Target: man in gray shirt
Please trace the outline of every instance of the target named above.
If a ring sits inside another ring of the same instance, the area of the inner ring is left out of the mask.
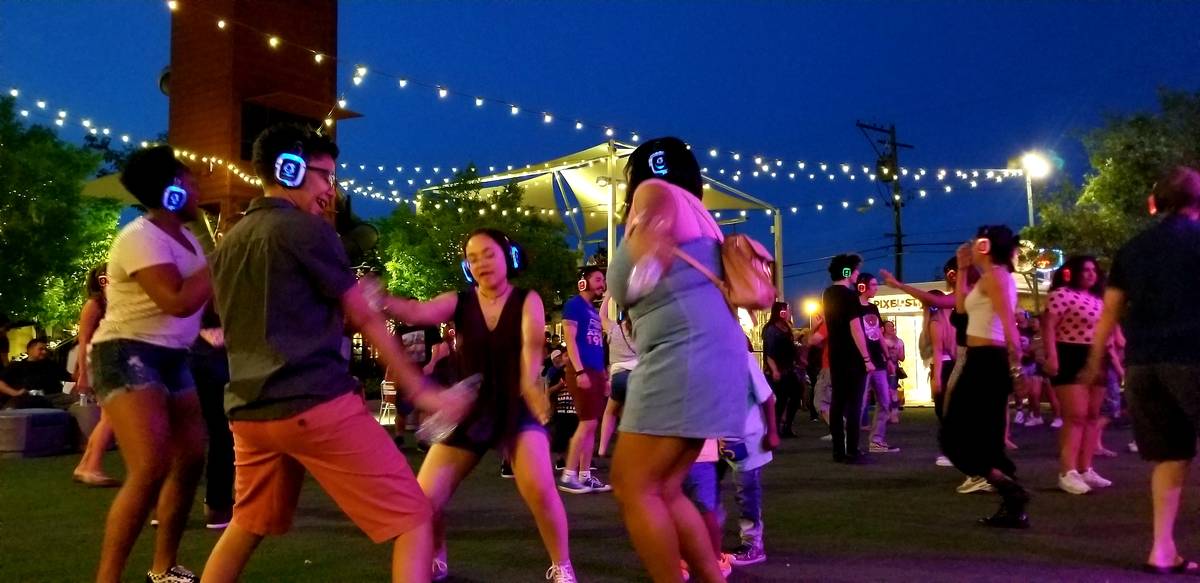
[[[264,197],[253,200],[241,221],[224,236],[212,258],[215,302],[224,327],[231,371],[224,403],[234,437],[236,465],[236,499],[232,521],[212,552],[203,574],[203,581],[235,581],[263,536],[288,531],[305,472],[310,471],[339,507],[375,542],[393,541],[393,581],[429,581],[432,552],[431,508],[404,459],[385,431],[367,411],[340,348],[347,324],[359,330],[394,372],[404,396],[418,408],[459,419],[466,404],[446,397],[409,362],[362,285],[357,285],[338,236],[322,215],[335,201],[334,171],[338,148],[331,140],[298,126],[273,126],[254,142],[253,165],[264,186]]]

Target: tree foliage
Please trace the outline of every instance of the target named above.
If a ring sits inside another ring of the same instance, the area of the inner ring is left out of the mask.
[[[473,165],[455,176],[454,180],[436,193],[422,193],[417,210],[402,204],[390,216],[375,222],[379,232],[378,250],[384,265],[388,288],[393,293],[416,298],[427,299],[445,291],[459,289],[465,285],[460,267],[462,244],[467,234],[478,228],[496,228],[506,233],[525,250],[528,267],[516,283],[538,291],[547,307],[561,305],[574,291],[574,283],[579,257],[568,246],[565,239],[566,229],[562,221],[527,212],[521,206],[522,190],[515,182],[494,193],[483,193],[478,175]]]
[[[1147,196],[1155,181],[1169,168],[1179,164],[1196,166],[1200,159],[1200,93],[1193,93],[1162,90],[1159,96],[1160,111],[1109,118],[1103,126],[1088,133],[1083,140],[1092,169],[1085,178],[1081,189],[1067,183],[1047,196],[1040,206],[1041,223],[1025,230],[1023,236],[1045,247],[1061,248],[1069,254],[1084,253],[1108,259],[1134,234],[1143,229],[1153,220],[1147,212]]]
[[[61,141],[51,129],[39,126],[24,126],[15,116],[13,100],[6,98],[0,101],[0,259],[0,316],[15,320],[32,320],[49,330],[69,328],[75,323],[84,297],[85,275],[90,268],[104,259],[115,232],[120,204],[113,201],[85,199],[79,195],[85,180],[93,176],[101,160],[101,156]]]

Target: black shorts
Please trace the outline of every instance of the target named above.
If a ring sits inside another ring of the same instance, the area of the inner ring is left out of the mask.
[[[610,398],[620,404],[624,404],[626,398],[630,371],[622,370],[611,375],[611,393]]]
[[[1078,384],[1078,376],[1086,365],[1090,346],[1085,344],[1061,343],[1056,344],[1058,359],[1058,373],[1051,379],[1051,383],[1054,387]]]
[[[1126,394],[1133,423],[1135,440],[1142,458],[1151,461],[1166,461],[1189,460],[1196,456],[1197,428],[1200,423],[1200,365],[1155,364],[1129,366],[1127,373]]]

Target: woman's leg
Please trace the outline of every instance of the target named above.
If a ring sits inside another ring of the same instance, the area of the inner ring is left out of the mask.
[[[113,430],[107,412],[102,408],[99,420],[93,429],[86,444],[84,452],[79,463],[73,473],[77,475],[84,474],[102,478],[106,478],[103,472],[103,456],[113,440]]]
[[[176,565],[178,548],[203,470],[205,441],[204,422],[197,393],[193,390],[168,397],[167,410],[170,417],[169,458],[170,468],[160,489],[156,511],[159,524],[156,534],[156,543],[152,571],[160,573]]]
[[[1093,467],[1093,458],[1099,443],[1099,437],[1101,429],[1101,422],[1100,409],[1104,401],[1106,388],[1102,386],[1083,387],[1087,399],[1086,406],[1085,419],[1077,463],[1077,468],[1082,473]]]
[[[470,451],[435,443],[429,450],[416,478],[422,490],[430,500],[434,511],[433,521],[434,553],[435,559],[445,560],[446,553],[445,544],[445,528],[443,512],[444,508],[461,482],[474,468],[480,460],[480,456]]]
[[[1087,388],[1081,385],[1066,385],[1054,388],[1060,403],[1064,423],[1059,435],[1060,454],[1059,458],[1060,474],[1064,474],[1072,470],[1079,470],[1078,464],[1088,416],[1089,392]]]
[[[570,562],[568,526],[566,514],[557,490],[549,452],[549,442],[545,432],[539,428],[520,432],[515,440],[512,462],[518,490],[534,517],[540,535],[553,564],[561,564]]]
[[[621,411],[621,404],[610,397],[607,404],[601,420],[598,453],[600,457],[608,457],[612,439],[616,431]]]
[[[170,435],[166,390],[154,388],[144,388],[111,395],[103,406],[108,415],[114,431],[121,444],[121,454],[125,462],[127,478],[114,499],[107,516],[97,579],[101,583],[120,581],[130,551],[139,534],[156,499],[171,462],[168,456]]]
[[[687,561],[695,580],[709,582],[723,581],[704,525],[696,508],[682,492],[682,482],[703,445],[701,440],[647,435],[635,433],[623,433],[614,454],[613,471],[615,490],[625,524],[637,552],[652,579],[658,583],[679,581],[681,576],[679,568],[681,554]]]

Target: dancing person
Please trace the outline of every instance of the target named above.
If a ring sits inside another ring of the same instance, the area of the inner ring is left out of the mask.
[[[75,375],[76,383],[74,389],[76,394],[90,396],[94,394],[88,365],[92,338],[105,313],[107,302],[104,291],[108,284],[107,265],[102,263],[89,271],[86,286],[88,297],[81,311],[77,337],[78,351],[76,357]],[[115,487],[120,485],[120,481],[105,474],[103,470],[103,457],[113,441],[113,430],[107,414],[102,407],[99,420],[92,430],[79,462],[73,471],[73,479],[88,486],[97,487]]]
[[[940,439],[942,450],[958,469],[969,476],[981,476],[1002,496],[1002,502],[995,515],[979,520],[985,526],[1026,529],[1029,525],[1026,509],[1028,494],[1016,480],[1016,466],[1007,455],[1004,435],[1007,416],[1006,404],[1020,370],[1020,343],[1014,317],[1017,293],[1012,274],[1018,239],[1007,226],[981,226],[976,240],[958,250],[959,274],[973,265],[981,272],[980,280],[969,293],[961,293],[967,284],[963,278],[958,279],[957,304],[967,316],[967,359],[958,381],[952,381],[947,391]]]
[[[575,578],[569,555],[567,518],[552,474],[549,438],[543,424],[550,421],[550,405],[539,379],[543,358],[545,321],[543,303],[536,291],[518,287],[510,281],[526,267],[522,249],[505,234],[491,228],[471,232],[463,243],[463,270],[471,287],[461,291],[444,293],[426,302],[387,297],[384,308],[397,319],[412,325],[432,325],[453,321],[462,376],[483,375],[479,396],[465,418],[446,439],[431,446],[418,473],[418,480],[434,509],[434,580],[448,577],[444,511],[455,491],[488,451],[495,449],[510,460],[518,491],[530,510],[552,563],[545,576],[556,583],[574,582]]]
[[[432,534],[430,505],[389,433],[368,412],[342,347],[347,324],[360,332],[398,379],[398,390],[417,407],[456,420],[465,408],[463,399],[444,394],[418,370],[387,327],[371,280],[357,281],[337,234],[323,216],[334,205],[336,144],[302,126],[275,125],[262,132],[253,143],[253,166],[263,185],[263,196],[252,200],[243,217],[223,236],[213,257],[216,308],[224,330],[230,377],[225,398],[237,465],[233,517],[211,553],[204,570],[203,582],[236,581],[262,539],[289,531],[306,472],[310,472],[335,503],[374,543],[392,542],[392,581],[425,583],[431,578]]]
[[[1046,309],[1043,315],[1047,371],[1052,377],[1051,383],[1061,402],[1064,424],[1059,433],[1059,464],[1058,487],[1069,494],[1086,494],[1093,489],[1111,486],[1111,482],[1098,474],[1092,464],[1100,427],[1100,409],[1105,397],[1105,387],[1101,384],[1084,384],[1079,380],[1102,308],[1103,276],[1094,257],[1088,256],[1075,256],[1069,258],[1053,275]]]
[[[228,526],[233,514],[235,465],[234,442],[224,407],[225,385],[230,381],[228,356],[225,348],[224,333],[214,307],[210,305],[203,312],[199,336],[192,346],[190,357],[190,367],[195,380],[208,437],[205,471],[205,524],[207,529],[220,530]]]
[[[115,432],[126,467],[126,479],[113,501],[107,519],[96,581],[112,583],[121,579],[128,556],[153,506],[159,526],[155,536],[155,549],[147,580],[152,583],[196,581],[196,575],[176,563],[179,545],[203,467],[205,434],[195,382],[188,366],[188,350],[199,333],[201,310],[211,296],[210,274],[201,245],[183,224],[198,217],[198,192],[192,171],[176,158],[171,146],[158,146],[133,153],[119,179],[147,212],[124,227],[114,239],[107,263],[106,311],[91,339],[91,347],[87,355],[91,385]]]
[[[616,321],[609,317],[609,310],[612,305],[611,297],[606,297],[599,310],[608,347],[610,384],[611,390],[601,423],[598,453],[599,457],[607,457],[623,406],[626,399],[629,373],[637,366],[637,353],[632,344],[630,322],[623,312],[617,312]]]
[[[626,231],[609,267],[614,301],[626,309],[633,323],[633,339],[640,361],[630,376],[628,394],[612,465],[615,492],[625,524],[637,552],[651,579],[659,583],[678,581],[681,553],[696,579],[709,583],[724,581],[699,513],[682,492],[681,485],[706,439],[740,434],[745,419],[737,413],[748,392],[744,335],[721,290],[679,254],[686,254],[713,273],[721,273],[720,245],[724,234],[701,203],[704,191],[699,165],[685,143],[677,138],[660,138],[643,143],[627,159]]]
[[[907,378],[907,374],[903,367],[903,363],[906,359],[905,345],[902,339],[898,337],[895,320],[884,320],[883,325],[883,344],[888,367],[888,385],[891,391],[891,408],[889,422],[894,423],[899,423],[899,413],[903,407],[903,400],[899,382]]]
[[[792,325],[787,302],[775,302],[772,307],[770,316],[762,331],[763,360],[771,387],[776,397],[777,421],[780,437],[790,438],[797,436],[793,431],[793,423],[801,404],[803,393],[796,366],[796,349],[792,337]]]
[[[869,301],[878,293],[878,281],[872,273],[860,273],[855,281],[861,310],[860,320],[862,331],[872,365],[870,370],[866,375],[863,388],[863,407],[865,411],[866,395],[873,394],[875,401],[875,412],[869,439],[869,453],[899,453],[900,448],[888,445],[886,441],[887,426],[890,420],[892,408],[891,389],[888,377],[890,363],[884,346],[883,321],[878,307]]]
[[[606,289],[605,275],[602,269],[594,265],[585,267],[580,273],[578,284],[579,294],[568,300],[563,307],[563,321],[567,353],[565,382],[574,403],[579,422],[569,446],[566,463],[558,484],[559,490],[574,494],[611,491],[612,487],[592,474],[591,465],[597,427],[607,401],[606,393],[608,377],[605,365],[603,330],[600,316],[593,303],[603,296]]]
[[[829,421],[834,461],[840,463],[860,463],[865,459],[859,448],[860,420],[863,408],[863,399],[868,375],[876,369],[867,341],[862,321],[863,307],[854,289],[862,261],[857,254],[840,254],[832,259],[828,268],[833,284],[824,291],[822,301],[828,334],[826,349],[829,354],[832,395]]]
[[[1154,574],[1200,574],[1200,563],[1185,559],[1178,551],[1174,530],[1186,477],[1196,450],[1200,411],[1200,313],[1179,298],[1189,297],[1200,285],[1200,172],[1192,168],[1177,167],[1154,185],[1148,202],[1162,219],[1126,243],[1115,256],[1104,298],[1104,308],[1095,330],[1085,369],[1079,378],[1089,385],[1100,381],[1111,338],[1119,321],[1126,339],[1127,393],[1138,451],[1145,460],[1152,462],[1151,489],[1153,512],[1153,541],[1143,569]]]

